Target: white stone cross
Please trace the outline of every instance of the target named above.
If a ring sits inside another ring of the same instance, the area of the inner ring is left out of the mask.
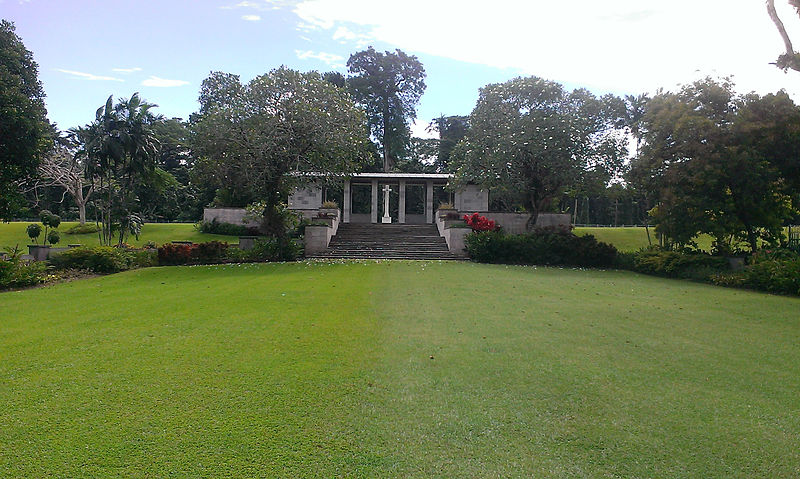
[[[389,214],[389,193],[392,191],[389,185],[384,185],[383,189],[384,195],[384,214],[382,218],[382,223],[391,223],[392,220]]]

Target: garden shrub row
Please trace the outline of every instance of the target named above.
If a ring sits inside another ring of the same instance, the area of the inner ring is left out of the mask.
[[[598,241],[593,235],[578,236],[566,228],[538,228],[531,233],[520,235],[509,235],[499,231],[486,231],[476,232],[466,236],[465,245],[469,256],[476,261],[486,263],[528,264],[537,265],[563,265],[583,267],[609,267],[614,266],[618,252],[614,246]]]
[[[780,294],[800,295],[800,254],[786,249],[782,250],[774,250],[762,251],[752,256],[747,266],[740,271],[723,272],[712,275],[710,279],[713,283],[720,285],[742,287]]]
[[[157,264],[154,252],[147,250],[140,250],[101,246],[94,247],[82,247],[67,250],[50,258],[49,262],[54,268],[83,270],[101,274],[118,272],[141,267],[153,266]]]
[[[12,288],[18,288],[36,285],[41,283],[45,280],[46,264],[39,262],[31,262],[19,260],[16,256],[10,260],[0,260],[0,290]]]
[[[302,247],[299,242],[291,239],[280,240],[275,238],[264,237],[256,240],[253,248],[248,250],[242,250],[236,247],[231,247],[226,243],[215,241],[192,244],[165,244],[158,248],[158,264],[163,265],[210,264],[229,262],[258,262],[295,261],[302,253]]]

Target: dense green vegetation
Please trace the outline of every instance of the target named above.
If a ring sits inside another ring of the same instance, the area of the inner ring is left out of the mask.
[[[471,263],[384,262],[364,264],[308,263],[143,269],[111,276],[0,295],[0,374],[5,380],[0,392],[0,475],[14,477],[61,476],[398,477],[792,477],[800,472],[800,379],[795,372],[800,356],[800,300],[621,272],[482,265]]]

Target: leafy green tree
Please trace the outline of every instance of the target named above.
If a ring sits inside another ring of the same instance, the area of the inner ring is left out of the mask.
[[[51,129],[46,117],[44,99],[45,95],[38,77],[38,65],[34,62],[32,53],[26,49],[21,39],[16,35],[13,23],[4,20],[0,22],[0,217],[8,219],[19,206],[22,198],[18,186],[18,182],[36,171],[40,158],[48,151]]]
[[[619,130],[618,102],[612,97],[597,98],[586,90],[567,91],[558,83],[535,77],[515,78],[503,84],[491,84],[481,89],[477,104],[469,119],[470,127],[464,139],[456,146],[451,158],[456,183],[474,182],[488,188],[495,189],[500,194],[520,197],[524,207],[531,215],[529,226],[534,225],[538,217],[564,189],[579,184],[590,174],[602,174],[607,181],[614,177],[626,156],[626,138]]]
[[[100,205],[102,226],[101,239],[102,244],[110,245],[115,235],[118,239],[118,245],[122,245],[129,234],[138,236],[143,222],[136,190],[139,186],[153,181],[158,153],[158,144],[152,126],[163,119],[150,111],[157,106],[141,99],[135,92],[130,99],[122,99],[116,105],[110,95],[106,103],[97,110],[95,121],[83,128],[74,129],[74,133],[81,146],[77,153],[86,164],[86,176],[97,181],[96,188]]]
[[[465,137],[469,127],[469,116],[442,116],[433,120],[429,125],[428,131],[435,131],[439,133],[439,142],[437,158],[435,163],[437,171],[442,172],[449,171],[450,156],[457,143]]]
[[[348,84],[354,98],[365,109],[371,133],[378,141],[383,160],[383,169],[387,172],[392,170],[397,160],[404,157],[410,142],[410,122],[416,119],[416,107],[426,87],[425,80],[426,74],[423,66],[416,56],[410,56],[398,49],[394,52],[379,53],[371,45],[368,49],[351,55],[347,63],[349,71],[352,75],[348,80]]]
[[[646,131],[640,156],[635,160],[632,172],[658,202],[652,212],[657,231],[666,237],[672,246],[693,245],[693,238],[703,232],[714,237],[716,251],[726,254],[742,242],[755,251],[760,240],[777,243],[782,234],[783,224],[792,214],[797,200],[781,167],[794,163],[800,152],[800,112],[784,92],[764,97],[753,94],[738,97],[730,80],[707,79],[685,86],[677,93],[660,93],[649,102],[644,119]]]
[[[366,123],[363,112],[354,104],[347,92],[322,79],[321,75],[315,72],[303,73],[282,67],[257,77],[243,86],[236,75],[214,72],[201,84],[200,111],[192,120],[196,151],[209,160],[205,168],[225,178],[220,184],[263,202],[263,230],[269,234],[281,238],[286,234],[282,205],[293,187],[306,184],[315,178],[352,173],[358,169],[367,157]]]

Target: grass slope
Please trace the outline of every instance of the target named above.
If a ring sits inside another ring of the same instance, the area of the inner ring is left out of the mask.
[[[128,240],[129,244],[140,246],[152,241],[160,245],[175,240],[202,242],[215,240],[233,243],[238,243],[238,238],[233,236],[217,235],[201,233],[195,229],[193,224],[183,223],[148,223],[143,226],[142,233],[139,239],[132,237]],[[27,245],[32,243],[26,232],[26,228],[32,222],[13,222],[9,223],[0,223],[0,252],[17,244],[24,249]],[[99,238],[97,233],[75,235],[63,234],[66,230],[78,224],[77,222],[63,222],[58,229],[61,233],[61,242],[56,246],[65,246],[69,244],[82,244],[88,246],[94,246],[99,245]],[[39,237],[40,243],[44,237]]]
[[[336,264],[313,263],[149,269],[20,292],[0,294],[0,403],[0,476],[147,476],[324,477],[790,477],[800,475],[800,300],[618,272],[494,266],[460,263],[385,262]]]

